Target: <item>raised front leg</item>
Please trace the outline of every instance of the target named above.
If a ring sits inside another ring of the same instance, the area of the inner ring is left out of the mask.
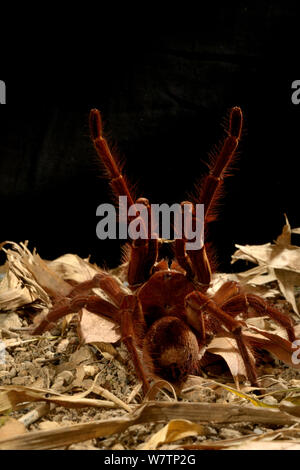
[[[111,152],[107,142],[103,135],[102,122],[100,112],[96,109],[92,109],[90,113],[90,129],[93,142],[98,155],[105,169],[106,175],[109,180],[109,183],[118,202],[118,196],[127,196],[127,203],[129,207],[135,204],[142,204],[146,206],[149,214],[149,218],[151,218],[149,202],[145,199],[141,198],[136,201],[133,192],[121,170],[121,166]],[[130,285],[135,285],[144,282],[148,279],[152,268],[157,258],[157,240],[151,240],[149,235],[147,239],[129,240],[131,243],[131,252],[129,261],[128,276],[128,281]],[[127,223],[137,218],[133,216],[128,218],[125,222]],[[139,223],[143,224],[142,218]]]
[[[229,119],[229,124],[226,137],[220,151],[213,156],[209,174],[204,179],[197,198],[200,203],[204,204],[205,222],[208,222],[216,217],[213,211],[221,195],[221,190],[224,177],[228,175],[228,169],[234,157],[241,136],[243,120],[242,110],[238,107],[231,108]]]
[[[134,197],[126,179],[122,173],[120,164],[118,164],[116,159],[111,152],[107,142],[103,135],[103,127],[100,112],[96,109],[92,109],[90,112],[90,127],[91,137],[100,160],[105,168],[107,178],[109,179],[109,183],[116,198],[120,196],[127,196],[129,206],[134,204]]]

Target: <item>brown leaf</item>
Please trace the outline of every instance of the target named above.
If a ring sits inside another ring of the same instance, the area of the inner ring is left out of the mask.
[[[202,425],[186,420],[172,420],[159,431],[152,436],[148,441],[138,446],[138,450],[156,450],[160,445],[165,444],[172,442],[191,436],[204,435],[204,428]]]
[[[83,308],[79,325],[79,332],[81,339],[84,344],[91,343],[99,343],[103,342],[110,343],[114,343],[118,341],[121,337],[120,329],[119,325],[111,320],[101,316],[94,314]]]
[[[278,410],[251,406],[245,406],[215,403],[181,402],[148,402],[147,404],[140,407],[133,413],[124,417],[67,426],[49,431],[35,431],[5,439],[0,439],[0,449],[18,449],[22,450],[29,449],[36,449],[40,450],[57,448],[66,446],[76,442],[82,442],[94,438],[107,437],[113,434],[122,432],[131,426],[138,424],[144,424],[152,422],[162,422],[172,420],[186,420],[198,423],[208,424],[209,423],[224,423],[247,422],[273,424],[284,426],[299,423],[299,418]]]
[[[223,357],[229,368],[233,377],[243,376],[247,377],[245,366],[241,355],[237,346],[236,342],[232,337],[216,337],[208,344],[207,351],[220,356]],[[249,354],[251,354],[249,350]]]
[[[54,403],[60,406],[64,406],[70,408],[80,408],[90,406],[100,408],[112,408],[116,407],[115,403],[111,401],[99,400],[86,398],[81,396],[60,394],[50,389],[38,389],[33,387],[19,386],[0,386],[0,412],[2,413],[8,410],[13,409],[20,403],[29,402],[44,401],[50,403]]]
[[[70,280],[74,281],[78,283],[92,279],[98,272],[99,274],[99,269],[92,265],[86,260],[81,259],[79,256],[72,254],[67,254],[58,258],[53,261],[47,262],[48,267],[54,272],[58,275],[64,280]]]
[[[267,441],[252,441],[238,445],[232,446],[227,447],[227,450],[300,450],[300,439],[295,440]]]
[[[294,287],[300,284],[300,247],[291,245],[291,234],[293,232],[286,216],[286,222],[281,233],[277,238],[274,244],[269,243],[262,245],[255,245],[249,246],[235,245],[239,249],[232,255],[232,263],[240,259],[252,262],[259,265],[260,268],[265,269],[266,279],[269,283],[270,277],[274,276],[278,283],[281,292],[286,299],[292,306],[295,313],[299,314],[295,298],[295,292]]]
[[[61,296],[67,296],[72,288],[67,282],[66,282],[50,268],[48,266],[46,262],[40,258],[40,257],[34,250],[32,257],[25,258],[24,261],[28,269],[34,276],[36,280],[39,284],[46,292],[54,297]]]
[[[26,428],[25,425],[14,418],[10,417],[8,417],[5,421],[4,425],[0,427],[0,440],[4,439],[8,439],[17,435],[18,435],[22,434],[26,432]]]

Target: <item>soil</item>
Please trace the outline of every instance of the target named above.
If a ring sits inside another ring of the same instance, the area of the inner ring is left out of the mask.
[[[139,406],[143,400],[142,392],[126,349],[120,342],[113,346],[80,344],[77,329],[76,316],[67,327],[61,321],[55,328],[39,337],[32,337],[26,329],[31,325],[31,318],[11,313],[2,315],[1,334],[7,345],[4,360],[0,361],[0,386],[18,386],[33,387],[71,396],[89,390],[94,383],[111,393],[126,404]],[[245,422],[228,424],[205,424],[201,435],[189,436],[173,442],[162,443],[160,449],[175,449],[208,443],[223,442],[229,439],[238,440],[246,436],[263,436],[271,431],[279,431],[271,434],[276,441],[300,438],[300,428],[287,435],[282,430],[291,428],[290,424],[285,426]],[[128,416],[128,411],[122,408],[98,408],[91,406],[80,408],[69,408],[52,404],[44,414],[27,426],[26,432],[56,429],[63,426]],[[195,402],[249,405],[249,401],[215,384],[212,380],[235,387],[224,360],[210,368],[204,369],[200,387],[191,387],[189,391],[178,396],[178,400]],[[261,398],[261,402],[275,406],[287,397],[287,390],[300,388],[300,371],[287,366],[264,352],[259,361],[258,371],[261,378],[261,385],[265,388],[266,396]],[[112,450],[137,449],[168,423],[166,422],[132,426],[120,433],[69,445],[68,449]],[[17,409],[8,412],[6,416],[19,420],[40,404],[27,402]],[[164,390],[156,394],[155,400],[162,401],[175,400],[170,391]],[[241,390],[256,398],[255,393],[249,385],[240,381]],[[87,397],[99,399],[104,398],[94,391]],[[283,300],[278,301],[281,307]]]

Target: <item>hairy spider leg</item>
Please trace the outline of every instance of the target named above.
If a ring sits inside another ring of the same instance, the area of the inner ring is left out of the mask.
[[[203,341],[205,341],[207,322],[206,316],[212,316],[221,326],[226,328],[232,335],[236,341],[238,348],[240,352],[244,363],[247,376],[252,385],[258,387],[257,377],[254,360],[249,351],[249,346],[242,332],[243,323],[235,319],[216,304],[214,300],[202,293],[197,291],[194,291],[185,297],[185,307],[187,315],[187,322],[201,334]]]
[[[103,135],[103,128],[101,116],[99,110],[93,108],[90,112],[90,118],[89,118],[91,137],[100,160],[103,164],[105,168],[107,178],[110,180],[109,183],[115,196],[118,198],[120,196],[126,196],[130,206],[134,204],[134,199],[128,186],[126,179],[122,173],[120,166],[110,151],[107,141]]]
[[[107,141],[103,136],[103,127],[100,112],[96,109],[92,109],[90,113],[90,126],[91,136],[97,153],[104,166],[114,194],[117,198],[120,196],[127,196],[127,201],[129,206],[135,206],[134,197],[130,190],[120,167],[110,151]],[[157,240],[150,240],[149,235],[147,240],[140,238],[136,240],[131,240],[131,253],[129,261],[128,274],[128,281],[130,285],[140,284],[149,278],[150,272],[157,258]],[[151,219],[150,205],[148,200],[144,198],[140,198],[135,202],[146,206]],[[143,226],[143,219],[141,218],[137,221]],[[127,222],[131,221],[139,217],[128,218]]]
[[[204,224],[213,219],[212,214],[213,209],[221,195],[221,188],[229,166],[232,161],[240,139],[243,119],[242,112],[238,106],[231,109],[229,120],[228,134],[224,141],[220,151],[211,165],[209,174],[206,175],[201,185],[199,194],[196,199],[204,205]],[[177,259],[180,266],[186,270],[188,278],[195,276],[205,291],[209,286],[211,279],[212,270],[207,253],[207,249],[205,245],[199,250],[185,250],[185,240],[180,239],[175,242],[175,250]],[[187,204],[192,204],[189,202],[183,202],[182,205]]]
[[[147,377],[148,375],[145,369],[140,355],[138,352],[138,345],[141,349],[142,343],[142,339],[145,335],[146,327],[142,310],[137,297],[133,295],[128,295],[124,297],[121,307],[121,328],[122,340],[130,354],[138,376],[142,382],[145,395],[150,388],[149,382]]]
[[[205,222],[209,222],[213,218],[212,213],[213,209],[221,195],[221,191],[220,190],[223,183],[223,179],[228,175],[228,168],[232,161],[239,143],[242,131],[243,117],[241,109],[238,107],[233,107],[230,112],[229,120],[229,124],[227,132],[228,134],[224,141],[220,151],[214,159],[214,160],[210,166],[210,171],[208,175],[206,175],[200,188],[199,200],[204,206]]]
[[[260,315],[266,315],[270,316],[270,317],[284,328],[285,328],[288,336],[289,341],[292,342],[295,340],[295,333],[292,319],[285,314],[270,305],[257,295],[251,294],[241,294],[233,296],[231,299],[229,299],[221,305],[221,309],[233,316],[235,316],[241,313],[246,313],[249,307],[251,307]]]
[[[176,259],[178,263],[185,271],[188,278],[191,279],[195,278],[200,283],[203,290],[207,290],[210,284],[211,280],[211,268],[210,263],[207,256],[205,244],[198,250],[186,250],[186,238],[177,238],[175,241],[175,251]],[[184,205],[192,205],[192,213],[194,217],[195,215],[194,205],[190,201],[185,201],[181,203],[182,213],[182,218],[184,211]],[[182,224],[183,227],[183,221]]]
[[[113,276],[107,272],[103,271],[95,275],[92,279],[82,282],[78,284],[72,289],[68,295],[68,297],[73,298],[77,296],[77,295],[90,294],[93,288],[99,288],[105,291],[105,292],[116,305],[120,306],[124,296],[125,292],[120,282]]]
[[[143,341],[146,331],[146,326],[144,316],[138,298],[134,295],[126,293],[118,281],[108,273],[103,272],[95,275],[91,280],[85,281],[79,284],[70,292],[69,297],[65,301],[55,305],[41,321],[32,331],[32,335],[38,335],[52,328],[54,324],[61,318],[71,313],[78,313],[82,308],[86,308],[89,312],[112,319],[120,325],[122,339],[130,354],[139,378],[143,384],[143,389],[145,393],[150,389],[146,371],[138,352],[138,348],[142,349]],[[115,304],[96,295],[88,293],[95,287],[102,289]]]
[[[35,328],[33,329],[32,334],[35,335],[39,335],[52,328],[54,323],[61,318],[71,313],[78,313],[83,307],[93,313],[113,319],[118,322],[119,316],[119,308],[115,306],[110,302],[96,295],[78,295],[72,299],[66,299],[62,304],[61,302],[54,306]]]
[[[154,222],[151,216],[151,207],[147,198],[138,198],[135,204],[141,204],[145,206],[147,210],[148,220],[148,229],[147,238],[139,238],[135,240],[132,240],[131,247],[128,270],[128,282],[130,286],[138,285],[146,281],[150,276],[152,272],[152,269],[157,259],[158,253],[158,237],[152,238],[151,235],[151,231],[155,234],[156,227],[153,226]],[[141,219],[140,221],[141,225],[143,222]],[[135,220],[138,221],[139,217]]]

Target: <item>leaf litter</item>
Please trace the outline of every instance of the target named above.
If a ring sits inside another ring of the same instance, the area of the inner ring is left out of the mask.
[[[75,284],[92,278],[101,268],[71,253],[52,261],[43,260],[35,251],[31,252],[26,243],[3,242],[0,246],[6,254],[6,263],[0,270],[0,449],[119,449],[300,449],[300,374],[297,368],[288,366],[288,357],[292,352],[280,327],[266,317],[247,318],[248,336],[264,338],[264,350],[259,358],[258,369],[263,394],[257,396],[257,390],[239,379],[246,373],[234,340],[228,336],[214,337],[207,349],[214,360],[202,369],[201,376],[191,376],[180,390],[163,381],[155,382],[148,394],[144,398],[126,349],[120,341],[120,329],[112,321],[95,315],[84,309],[79,315],[69,315],[40,337],[30,336],[30,326],[46,315],[53,302],[67,295]],[[235,280],[241,283],[247,291],[256,293],[291,315],[299,324],[300,248],[291,244],[291,236],[300,234],[300,229],[291,229],[286,216],[285,226],[274,243],[254,246],[238,246],[231,261],[243,260],[258,265],[240,273],[215,275],[212,293],[226,280]],[[123,266],[111,272],[122,282]],[[94,289],[97,295],[105,296],[104,292]],[[300,333],[298,324],[295,330]]]

